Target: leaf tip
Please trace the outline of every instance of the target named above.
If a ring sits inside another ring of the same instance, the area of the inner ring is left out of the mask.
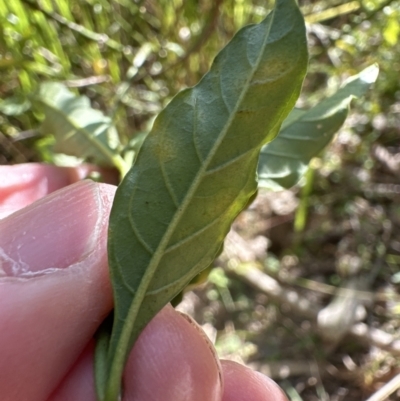
[[[377,63],[375,63],[370,66],[364,69],[360,74],[360,79],[369,84],[371,84],[375,82],[378,76],[379,72],[379,67]]]

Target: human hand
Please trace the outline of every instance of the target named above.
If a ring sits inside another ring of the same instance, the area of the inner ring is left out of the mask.
[[[2,401],[94,401],[93,354],[94,344],[92,337],[99,325],[112,309],[112,292],[108,274],[106,246],[108,218],[115,190],[114,186],[86,181],[79,182],[47,195],[51,192],[80,178],[79,170],[66,170],[53,167],[30,164],[0,168],[0,214],[5,215],[19,207],[23,208],[0,221],[0,392]],[[132,350],[124,374],[124,401],[282,401],[286,399],[279,387],[268,378],[245,367],[230,361],[219,361],[213,347],[199,327],[191,320],[167,305],[147,326]]]

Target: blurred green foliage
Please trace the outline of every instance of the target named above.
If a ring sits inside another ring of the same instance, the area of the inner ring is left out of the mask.
[[[44,80],[60,81],[89,97],[94,105],[113,118],[125,144],[137,133],[147,129],[146,123],[157,114],[175,93],[185,87],[194,85],[208,69],[215,54],[232,36],[234,32],[248,21],[259,22],[267,13],[270,2],[225,2],[165,0],[153,2],[123,0],[105,1],[80,0],[64,1],[0,0],[0,39],[1,97],[0,110],[3,114],[0,123],[1,131],[14,138],[22,131],[36,129],[39,115],[22,113],[26,111],[29,97]]]
[[[237,29],[246,24],[259,21],[272,9],[273,0],[162,0],[158,1],[104,0],[0,0],[0,128],[1,164],[40,159],[40,150],[47,149],[48,138],[42,138],[37,130],[41,114],[30,108],[30,97],[44,81],[60,81],[74,91],[89,97],[93,106],[113,119],[124,146],[135,136],[147,131],[152,119],[179,90],[195,84],[208,69],[216,53],[232,36]],[[400,105],[400,47],[399,40],[400,0],[369,0],[355,1],[333,0],[300,0],[300,4],[308,22],[310,56],[310,68],[299,107],[311,107],[322,98],[334,92],[346,78],[377,61],[381,71],[374,93],[360,105],[350,128],[358,135],[372,136],[366,147],[379,136],[384,143],[397,140]],[[20,155],[7,152],[3,145],[6,140],[12,142],[25,140],[19,144]],[[36,143],[39,153],[23,152],[25,143],[30,150]]]

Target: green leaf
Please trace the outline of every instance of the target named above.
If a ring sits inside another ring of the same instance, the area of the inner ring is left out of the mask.
[[[343,86],[332,96],[322,101],[314,107],[307,111],[298,109],[294,109],[282,125],[282,129],[274,141],[264,146],[261,151],[258,169],[259,186],[274,190],[280,190],[284,188],[289,188],[296,184],[307,170],[310,160],[321,152],[329,143],[335,134],[344,122],[347,116],[351,100],[355,97],[361,97],[376,79],[378,75],[378,65],[372,65],[364,70],[359,74],[348,79]]]
[[[102,166],[116,166],[122,174],[126,173],[127,167],[118,153],[119,142],[117,133],[111,119],[98,110],[92,108],[89,99],[85,96],[77,96],[61,83],[48,82],[41,85],[35,99],[45,116],[40,129],[44,135],[53,134],[56,140],[54,151],[85,159]]]
[[[136,162],[117,190],[110,217],[108,251],[115,303],[114,320],[106,367],[97,367],[96,371],[107,370],[107,375],[97,373],[97,384],[106,376],[105,391],[99,391],[99,399],[113,401],[118,398],[123,367],[131,347],[143,328],[157,312],[184,288],[191,279],[213,261],[233,220],[257,189],[256,172],[259,153],[262,145],[276,136],[282,122],[294,105],[300,91],[308,61],[304,21],[295,0],[278,0],[272,13],[260,25],[252,25],[240,30],[216,58],[210,70],[197,86],[179,93],[156,120],[140,151]],[[101,364],[104,359],[100,357],[97,362]]]
[[[6,115],[11,116],[18,116],[24,113],[31,107],[31,103],[26,97],[19,95],[15,95],[4,100],[0,100],[0,112]]]

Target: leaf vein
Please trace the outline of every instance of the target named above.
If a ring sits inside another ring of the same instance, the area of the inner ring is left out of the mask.
[[[178,199],[177,199],[175,194],[168,176],[165,170],[165,164],[161,162],[160,161],[160,166],[163,178],[168,192],[173,202],[175,207],[178,209],[179,205]]]
[[[123,270],[121,265],[118,261],[114,266],[115,266],[120,276],[121,281],[123,285],[127,288],[130,293],[134,296],[135,292],[135,290],[126,282],[122,273],[122,269]]]
[[[201,164],[203,163],[203,158],[199,149],[198,146],[196,139],[197,133],[197,120],[198,110],[197,103],[197,99],[198,98],[194,97],[194,102],[193,121],[193,133],[192,131],[193,142],[195,150],[197,157]]]
[[[190,268],[188,272],[176,280],[173,281],[163,286],[153,290],[147,292],[145,296],[153,296],[158,294],[171,287],[180,282],[189,282],[197,273],[197,271],[195,270],[198,266],[203,264],[203,260],[199,260],[195,265]]]
[[[133,221],[131,217],[131,214],[129,214],[129,220],[132,231],[134,235],[135,235],[139,242],[146,251],[151,255],[155,254],[154,253],[154,251],[147,243],[143,238],[135,223]]]
[[[226,162],[219,165],[213,168],[208,170],[205,172],[205,176],[210,175],[211,175],[224,169],[235,163],[241,159],[249,153],[255,150],[255,148],[250,148],[250,149],[231,159]]]
[[[224,215],[220,215],[219,217],[215,219],[210,223],[209,223],[200,229],[180,240],[174,244],[169,246],[165,251],[164,254],[171,252],[201,234],[209,228],[211,227],[219,221]]]
[[[219,75],[218,84],[218,89],[222,100],[225,107],[228,112],[228,114],[231,114],[232,111],[230,106],[227,102],[225,98],[225,95],[223,91],[223,87],[221,82],[222,76],[222,74]]]

